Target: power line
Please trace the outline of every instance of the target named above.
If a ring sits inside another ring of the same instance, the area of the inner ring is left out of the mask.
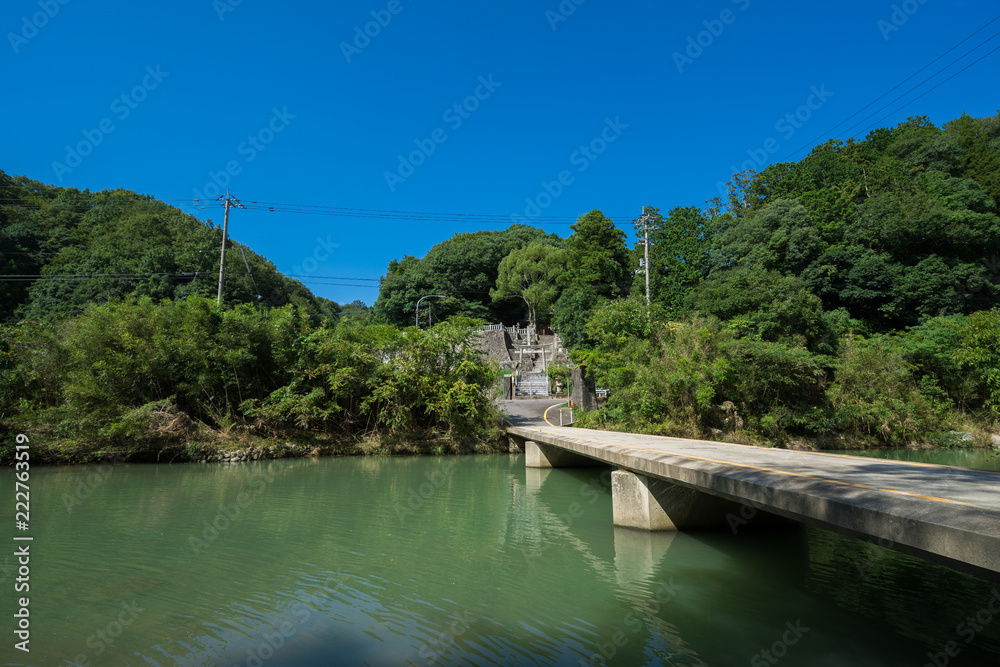
[[[519,224],[509,215],[451,212],[439,213],[421,211],[411,211],[340,207],[305,204],[251,201],[244,207],[251,210],[353,218],[371,218],[387,220],[478,224]],[[211,202],[197,199],[121,199],[117,200],[69,199],[50,200],[41,202],[23,198],[0,198],[0,202],[20,203],[20,208],[37,209],[49,207],[78,205],[96,208],[103,204],[134,206],[155,206],[159,204],[172,205],[176,208],[196,208],[205,210],[213,206]],[[572,225],[578,221],[579,216],[538,216],[525,220],[528,224],[551,225]],[[225,197],[219,197],[216,201],[225,201]],[[630,216],[616,216],[622,220]]]
[[[241,253],[246,269],[247,273],[249,276],[255,292],[258,294],[258,298],[262,298],[260,295],[260,291],[257,286],[248,262],[246,256],[244,246],[238,243]]]
[[[96,278],[112,278],[130,280],[140,280],[151,277],[188,278],[194,279],[199,274],[191,272],[172,273],[164,272],[152,272],[148,273],[91,274],[10,274],[0,275],[0,281],[73,280],[86,280]]]
[[[993,23],[1000,19],[1000,15],[998,15],[959,42],[955,45],[891,88],[880,96],[837,124],[825,131],[797,149],[793,151],[781,159],[780,162],[784,162],[804,149],[816,146],[818,141],[830,135],[834,130],[850,120],[888,95],[932,65],[937,62]],[[996,37],[997,33],[967,52],[957,59],[923,81],[919,84],[888,104],[890,104],[894,102],[929,80],[957,62],[970,54],[984,44]],[[878,112],[878,110],[861,121],[862,122]],[[856,125],[848,129],[853,129]],[[879,120],[876,124],[883,121]],[[843,134],[842,131],[838,136]],[[909,104],[916,100],[912,100]]]
[[[319,276],[308,274],[281,274],[286,277],[297,278],[311,278],[315,279],[338,280],[374,281],[381,281],[383,278],[363,278],[353,277],[331,276]]]
[[[892,112],[878,121],[864,129],[866,130],[877,125],[901,110],[906,106],[920,99],[956,76],[1000,49],[1000,47],[995,48],[979,58],[960,70],[956,72],[936,85]]]
[[[328,287],[364,287],[370,289],[380,289],[378,285],[350,285],[346,283],[326,283],[313,280],[300,280],[299,282],[305,285],[324,285]]]
[[[411,221],[450,224],[514,225],[519,223],[507,216],[491,214],[439,213],[363,209],[346,209],[334,207],[321,207],[309,205],[252,203],[247,209],[275,213],[290,213],[306,215],[333,217],[373,219],[388,221]],[[525,221],[530,224],[570,226],[577,223],[578,218],[569,216],[541,216]]]
[[[891,105],[904,97],[943,72],[1000,34],[1000,31],[988,38],[969,51],[953,61],[937,72],[922,81],[902,94],[898,96],[840,134],[845,134]],[[994,49],[957,72],[914,99],[906,103],[901,109],[914,102],[935,89],[958,74],[962,72],[997,50],[998,49]]]

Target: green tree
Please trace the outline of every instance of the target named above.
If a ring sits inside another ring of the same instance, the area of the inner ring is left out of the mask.
[[[505,230],[458,234],[432,247],[423,258],[409,256],[389,262],[388,270],[380,285],[379,297],[374,306],[380,321],[406,327],[414,321],[415,308],[420,297],[430,294],[446,294],[448,299],[434,303],[434,312],[446,317],[457,315],[511,324],[522,315],[520,306],[511,301],[494,302],[489,293],[496,284],[500,262],[512,251],[523,247],[535,240],[544,239],[553,244],[561,244],[562,240],[539,229],[523,225],[514,225]]]
[[[900,346],[887,335],[878,335],[869,339],[849,338],[839,359],[835,381],[828,387],[827,396],[835,413],[839,427],[862,439],[889,445],[901,445],[918,438],[926,438],[929,433],[941,428],[946,404],[927,397],[921,392]]]
[[[986,405],[992,412],[994,416],[1000,415],[1000,310],[993,309],[974,313],[968,316],[965,326],[961,329],[959,347],[955,354],[955,359],[962,367],[975,373],[985,389]]]
[[[789,275],[799,275],[822,251],[822,241],[807,209],[797,200],[779,199],[725,232],[718,237],[715,250],[717,257],[729,264],[746,263],[759,265],[766,269],[779,271]]]
[[[542,241],[534,241],[525,247],[512,252],[500,263],[496,287],[490,293],[495,302],[514,297],[522,298],[527,308],[531,326],[537,326],[539,311],[545,311],[558,299],[559,291],[556,281],[566,268],[566,251],[549,243]]]
[[[216,296],[221,230],[152,198],[122,189],[93,192],[48,186],[24,177],[11,177],[0,171],[0,252],[0,260],[11,274],[41,274],[44,278],[28,282],[4,283],[0,317],[8,321],[24,318],[40,319],[79,314],[91,303],[106,303],[129,296],[147,296],[155,300],[176,299],[197,295]],[[226,276],[225,304],[264,303],[274,305],[293,303],[314,312],[331,312],[332,302],[314,297],[300,282],[281,276],[273,264],[250,249],[230,240]]]
[[[650,251],[650,285],[651,299],[663,305],[671,316],[678,316],[684,311],[686,295],[709,274],[710,261],[711,221],[696,207],[676,207],[670,211],[667,218],[663,218],[656,207],[646,207],[644,211],[649,229]],[[636,227],[637,239],[636,254],[640,257],[644,256],[642,225],[637,223]],[[644,293],[645,277],[637,274],[633,287],[633,293]]]
[[[564,345],[570,349],[587,346],[591,343],[586,333],[586,325],[596,307],[608,300],[591,290],[571,287],[566,287],[562,292],[553,307],[552,325],[554,330],[558,333]]]
[[[595,209],[579,218],[570,228],[574,231],[566,241],[566,270],[560,278],[560,283],[566,286],[590,290],[596,295],[613,298],[626,294],[630,275],[628,251],[625,242],[625,233],[600,211]]]
[[[713,315],[725,322],[738,336],[772,342],[785,342],[806,347],[813,352],[830,353],[837,344],[823,311],[820,299],[809,291],[803,280],[793,276],[786,276],[774,270],[768,270],[758,265],[741,264],[732,269],[719,272],[699,285],[690,295],[688,301],[691,308],[701,313]]]

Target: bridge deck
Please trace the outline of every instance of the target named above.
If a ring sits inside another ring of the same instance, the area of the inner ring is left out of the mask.
[[[754,508],[864,538],[877,540],[884,546],[919,555],[982,576],[1000,580],[1000,473],[944,466],[821,453],[761,448],[711,442],[583,429],[542,426],[509,427],[509,435],[566,450],[619,467],[707,492]]]

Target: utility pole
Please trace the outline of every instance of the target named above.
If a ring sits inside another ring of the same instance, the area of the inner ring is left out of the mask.
[[[421,301],[426,298],[446,298],[446,295],[426,295],[419,298],[416,306],[415,319],[415,325],[419,330],[419,309]],[[429,323],[430,325],[430,318]]]
[[[647,304],[650,304],[650,271],[649,250],[648,227],[648,219],[644,206],[640,218],[643,226],[645,250],[644,251],[644,258],[645,292]]]
[[[230,207],[234,206],[245,209],[247,208],[237,199],[231,196],[227,187],[227,192],[224,198],[220,196],[215,201],[224,200],[224,220],[220,264],[217,300],[218,304],[222,304],[224,285],[224,279],[226,248],[228,237],[228,220]]]

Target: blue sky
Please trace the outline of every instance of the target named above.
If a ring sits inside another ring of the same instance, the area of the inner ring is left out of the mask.
[[[66,0],[7,0],[0,16],[5,39],[0,51],[4,79],[2,170],[55,184],[95,190],[122,187],[169,201],[202,218],[222,222],[221,210],[197,208],[192,199],[217,195],[220,182],[244,202],[279,202],[274,213],[257,207],[231,214],[230,235],[271,259],[286,274],[299,274],[315,293],[342,302],[376,299],[375,281],[393,258],[424,255],[432,245],[459,232],[505,228],[516,217],[564,236],[575,217],[599,207],[627,232],[643,205],[670,207],[704,204],[736,169],[803,157],[812,146],[833,137],[864,136],[871,126],[891,126],[911,115],[927,115],[938,125],[966,111],[976,117],[997,114],[1000,53],[993,53],[916,101],[911,101],[1000,44],[995,38],[857,127],[850,127],[1000,31],[998,20],[850,121],[835,127],[999,15],[994,0],[940,0],[807,2],[723,0],[685,2],[552,0],[483,3],[406,0],[278,3],[271,0],[176,0],[170,3]],[[331,215],[333,208],[447,214],[437,219],[399,214]]]

